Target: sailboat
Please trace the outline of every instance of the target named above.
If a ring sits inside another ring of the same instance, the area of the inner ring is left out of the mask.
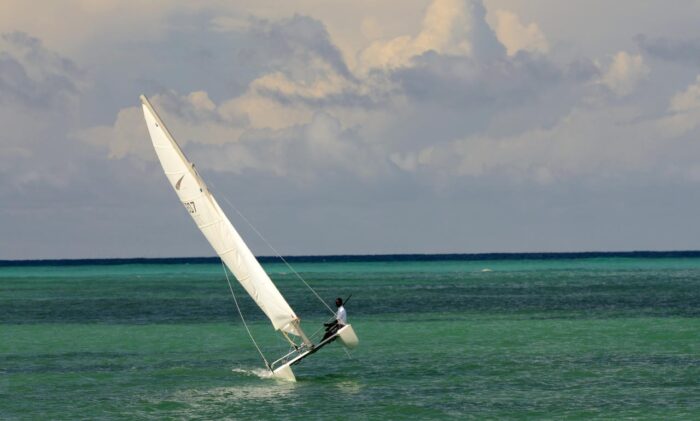
[[[222,261],[258,306],[269,319],[274,329],[280,332],[290,345],[290,352],[269,364],[261,352],[266,365],[273,377],[292,381],[296,379],[291,367],[319,350],[326,345],[337,339],[347,348],[355,348],[359,341],[351,325],[346,324],[330,337],[316,344],[306,335],[301,325],[301,320],[287,302],[245,243],[225,214],[191,162],[187,158],[147,98],[140,95],[145,119],[153,146],[167,178],[187,211]]]

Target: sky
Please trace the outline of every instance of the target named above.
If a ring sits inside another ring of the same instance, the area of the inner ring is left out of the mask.
[[[700,0],[655,1],[463,0],[346,1],[322,0],[165,1],[77,0],[34,2],[2,0],[0,10],[0,259],[29,259],[209,256],[214,255],[166,181],[151,145],[140,106],[139,94],[147,95],[244,238],[258,256],[276,254],[245,220],[283,255],[604,251],[700,249],[700,75]]]

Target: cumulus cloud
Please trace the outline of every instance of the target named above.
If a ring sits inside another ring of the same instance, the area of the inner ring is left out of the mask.
[[[391,160],[406,171],[418,171],[435,178],[454,177],[478,178],[483,177],[527,181],[544,184],[575,178],[619,178],[631,173],[654,172],[657,168],[657,157],[668,145],[660,138],[651,121],[629,122],[639,112],[635,109],[622,107],[603,110],[579,107],[563,118],[553,127],[546,129],[541,128],[503,137],[476,135],[439,145],[433,145],[423,149],[393,156]]]
[[[32,6],[12,0],[0,4],[0,28],[34,28],[31,35],[11,32],[0,38],[0,157],[0,198],[25,196],[11,203],[20,210],[40,202],[43,214],[35,220],[48,221],[46,203],[79,203],[110,208],[97,216],[75,212],[51,226],[71,227],[70,218],[80,218],[80,227],[104,227],[104,219],[124,214],[122,223],[110,221],[129,242],[146,207],[172,208],[171,192],[164,190],[137,98],[139,93],[147,94],[189,157],[205,172],[206,180],[226,178],[234,192],[256,207],[280,197],[291,201],[298,194],[336,208],[317,212],[309,223],[335,225],[338,210],[350,215],[345,202],[385,205],[387,196],[405,201],[367,219],[384,221],[389,214],[402,235],[411,218],[402,216],[406,208],[416,209],[415,215],[433,215],[434,198],[449,196],[444,206],[454,209],[454,199],[463,201],[467,210],[481,200],[464,200],[466,191],[484,190],[484,215],[492,214],[491,188],[543,193],[541,197],[579,183],[624,188],[651,182],[700,180],[697,141],[700,101],[700,80],[692,67],[666,64],[661,60],[694,64],[696,31],[689,25],[685,42],[668,36],[674,32],[660,32],[658,37],[636,38],[639,54],[629,49],[630,35],[647,29],[616,24],[613,30],[604,20],[593,38],[572,24],[562,33],[561,9],[583,12],[575,4],[560,8],[532,6],[525,15],[516,3],[488,2],[488,23],[485,5],[479,0],[415,0],[401,6],[409,12],[396,15],[396,3],[362,2],[373,9],[307,1],[271,6],[257,1],[226,3],[149,2],[134,13],[123,2],[105,1],[98,5],[76,0],[67,3],[74,14],[62,21],[37,20]],[[281,205],[276,211],[293,215],[308,202],[299,200],[293,206]],[[527,202],[506,194],[498,205],[504,209]],[[359,246],[381,230],[365,230],[348,250]],[[173,246],[174,254],[203,254],[209,248],[183,250]],[[46,5],[52,17],[63,6]],[[6,239],[0,249],[16,250]],[[396,251],[390,241],[381,251]],[[410,234],[425,236],[428,228]],[[318,251],[310,242],[305,250]]]
[[[255,18],[215,20],[215,32],[237,31],[252,34],[262,43],[256,55],[273,58],[262,74],[251,80],[242,94],[216,102],[203,90],[184,95],[166,91],[151,98],[179,140],[207,167],[219,171],[255,171],[310,181],[335,170],[360,179],[389,173],[392,168],[429,177],[506,177],[546,184],[573,177],[587,177],[649,170],[658,145],[653,137],[663,132],[661,123],[642,118],[640,123],[626,123],[637,118],[639,111],[597,103],[597,108],[586,104],[586,89],[598,85],[621,97],[630,95],[651,71],[640,56],[621,51],[612,56],[606,67],[584,57],[562,67],[547,59],[548,42],[535,22],[525,26],[514,12],[495,10],[492,30],[486,21],[486,12],[480,1],[434,0],[427,9],[419,33],[406,35],[374,42],[359,53],[361,68],[350,70],[322,22],[300,15],[274,21]],[[122,109],[113,125],[95,127],[81,132],[79,138],[107,148],[110,158],[153,159],[138,106]],[[691,86],[673,100],[670,109],[676,119],[675,127],[688,126],[693,116],[694,92]],[[500,130],[499,118],[518,123],[519,130]],[[532,116],[525,104],[537,104],[537,118],[517,116]]]
[[[307,122],[277,128],[259,127],[249,124],[247,116],[237,114],[228,103],[219,105],[213,103],[205,92],[194,92],[184,96],[170,92],[154,96],[150,99],[172,133],[188,155],[197,162],[200,168],[223,172],[241,173],[247,171],[267,173],[282,177],[291,177],[302,182],[314,181],[329,173],[341,172],[355,176],[368,177],[381,171],[381,162],[360,139],[352,128],[344,128],[339,120],[324,111],[312,112]],[[101,149],[107,149],[110,159],[134,159],[144,161],[156,161],[144,122],[141,107],[129,107],[120,111],[113,125],[93,127],[79,132],[75,136],[85,142]]]
[[[360,83],[329,70],[325,72],[320,72],[316,78],[309,81],[292,79],[281,72],[277,72],[263,76],[253,81],[250,86],[251,93],[261,96],[273,98],[282,103],[299,103],[311,106],[344,105],[371,106],[375,101],[379,100],[382,89],[378,86],[379,90],[371,90],[368,83]],[[314,63],[309,65],[313,67]]]
[[[405,35],[384,41],[376,41],[360,53],[359,64],[359,71],[365,73],[374,68],[385,69],[393,69],[408,65],[413,57],[418,56],[430,50],[440,54],[472,57],[481,56],[499,55],[503,47],[499,44],[491,30],[485,22],[485,10],[481,2],[475,1],[453,0],[434,0],[427,9],[420,32],[416,36]]]
[[[502,11],[499,24],[508,36],[522,32],[531,36],[521,44],[508,46],[509,54],[486,22],[486,11],[480,1],[435,0],[429,5],[419,33],[376,42],[360,53],[367,73],[350,71],[321,21],[299,15],[275,21],[247,17],[242,25],[239,19],[217,19],[213,28],[217,32],[237,31],[251,34],[262,43],[254,54],[272,58],[261,75],[251,80],[242,94],[215,103],[206,91],[196,91],[186,96],[167,91],[151,98],[179,140],[217,171],[263,171],[279,176],[314,179],[334,166],[348,175],[361,178],[386,173],[392,167],[412,173],[439,161],[442,169],[457,176],[485,173],[456,160],[466,141],[501,117],[521,120],[521,129],[531,127],[537,134],[540,122],[555,122],[575,108],[578,92],[599,72],[590,61],[580,60],[562,69],[541,54],[548,46],[536,25],[523,26],[515,16]],[[81,140],[106,147],[110,158],[153,159],[137,106],[120,110],[114,125],[94,127],[78,133]],[[621,95],[628,93],[646,69],[639,57],[619,52],[599,82]],[[557,98],[546,115],[540,110],[536,119],[515,117],[518,109],[546,98]],[[533,163],[538,180],[555,179],[562,171]],[[499,141],[481,134],[479,143],[499,145]],[[493,156],[510,149],[500,146],[487,154]],[[488,158],[481,165],[490,167]]]
[[[694,83],[690,85],[682,92],[678,93],[671,98],[668,110],[670,115],[660,120],[659,124],[666,132],[673,136],[679,136],[688,133],[700,125],[700,75],[698,75]]]
[[[252,127],[278,129],[309,122],[315,110],[331,107],[372,107],[383,99],[389,87],[384,83],[374,83],[372,77],[359,80],[348,68],[341,53],[332,41],[324,25],[317,20],[304,16],[296,15],[290,18],[271,21],[250,18],[246,33],[261,44],[250,56],[265,63],[264,68],[268,71],[250,81],[244,93],[228,100],[222,105],[222,110],[231,110],[247,116]],[[237,30],[241,30],[241,25],[232,25]]]
[[[698,76],[694,84],[692,84],[684,91],[674,96],[671,100],[670,110],[673,112],[685,112],[700,109],[700,76]]]
[[[179,134],[178,139],[182,145],[192,142],[204,144],[220,144],[238,140],[247,121],[245,116],[237,114],[234,110],[220,108],[211,100],[206,92],[198,91],[185,95],[179,95],[171,90],[161,94],[157,94],[150,99],[171,130]],[[155,159],[146,129],[142,110],[139,105],[120,110],[113,125],[97,126],[75,132],[73,136],[86,143],[107,151],[109,159],[117,159],[129,157],[150,161]]]
[[[527,25],[523,25],[518,16],[514,13],[507,10],[496,10],[494,13],[494,29],[498,39],[506,48],[508,55],[513,56],[519,51],[524,51],[536,53],[547,53],[549,50],[549,44],[544,34],[536,23],[531,23]]]
[[[352,127],[343,125],[333,112],[333,108],[354,109],[371,108],[384,98],[387,86],[373,82],[372,76],[359,81],[348,69],[321,22],[307,17],[294,17],[273,22],[249,18],[250,27],[233,24],[226,28],[227,21],[219,21],[215,31],[246,31],[264,45],[256,54],[276,58],[266,65],[272,70],[252,80],[243,94],[215,103],[205,91],[196,91],[184,96],[171,91],[155,95],[151,99],[178,140],[196,156],[203,156],[201,167],[224,171],[259,171],[281,176],[290,176],[309,181],[333,168],[362,178],[379,171],[379,157],[371,154]],[[152,160],[154,155],[150,150],[139,107],[129,107],[120,111],[113,125],[98,126],[81,131],[76,136],[87,143],[107,149],[110,158]]]
[[[147,131],[142,121],[143,117],[139,109],[133,107],[120,110],[113,126],[98,126],[81,130],[74,133],[74,137],[101,150],[106,149],[110,159],[121,158],[131,155],[137,156],[142,159],[151,161],[155,158],[149,149],[149,145],[144,140],[148,135]]]
[[[293,17],[274,21],[270,21],[250,18],[250,25],[245,29],[253,36],[259,44],[251,54],[260,54],[265,61],[268,68],[275,68],[292,78],[308,81],[317,77],[319,69],[318,64],[322,64],[343,77],[349,77],[350,73],[340,51],[331,40],[328,32],[322,22],[307,16],[295,15]]]
[[[645,64],[641,55],[633,55],[623,51],[620,51],[613,56],[610,64],[600,78],[599,83],[608,88],[617,95],[624,96],[631,94],[640,82],[649,76],[650,68]]]
[[[270,172],[279,176],[290,177],[302,182],[318,181],[320,177],[327,177],[332,174],[343,173],[347,175],[365,178],[373,176],[382,171],[381,159],[373,153],[352,128],[344,128],[338,119],[325,112],[315,112],[308,123],[277,130],[263,129],[254,129],[245,132],[238,143],[224,145],[223,149],[224,153],[218,156],[224,159],[212,164],[212,168],[222,171],[241,172],[247,170],[259,172]]]

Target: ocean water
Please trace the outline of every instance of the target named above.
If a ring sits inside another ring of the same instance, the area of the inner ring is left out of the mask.
[[[299,382],[291,383],[271,379],[245,331],[231,299],[221,265],[211,260],[0,263],[0,419],[624,419],[700,419],[700,258],[696,255],[589,255],[404,256],[361,258],[301,258],[293,265],[330,305],[336,296],[352,296],[346,308],[361,345],[348,354],[335,342],[293,368]],[[314,332],[328,316],[327,311],[283,264],[267,260],[264,266],[302,320],[307,331]],[[239,285],[233,285],[252,332],[270,361],[288,349]]]

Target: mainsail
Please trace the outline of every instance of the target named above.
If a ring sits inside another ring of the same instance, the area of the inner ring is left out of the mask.
[[[271,321],[274,329],[300,336],[307,341],[299,326],[299,319],[244,242],[209,191],[193,165],[185,156],[176,142],[159,117],[146,97],[142,95],[141,99],[145,118],[153,145],[168,180],[175,190],[180,200],[208,241],[239,282]]]
[[[225,264],[248,293],[271,321],[276,330],[281,330],[292,346],[292,351],[270,364],[260,350],[261,355],[274,377],[294,381],[295,377],[291,367],[338,338],[345,347],[352,348],[357,346],[359,341],[351,325],[347,324],[341,325],[333,335],[315,344],[306,336],[300,326],[300,320],[275,286],[226,216],[190,161],[185,156],[159,117],[146,97],[142,95],[141,99],[145,118],[153,145],[166,176],[176,192],[180,200],[206,238]],[[303,343],[299,345],[288,337],[287,332],[299,336]]]

